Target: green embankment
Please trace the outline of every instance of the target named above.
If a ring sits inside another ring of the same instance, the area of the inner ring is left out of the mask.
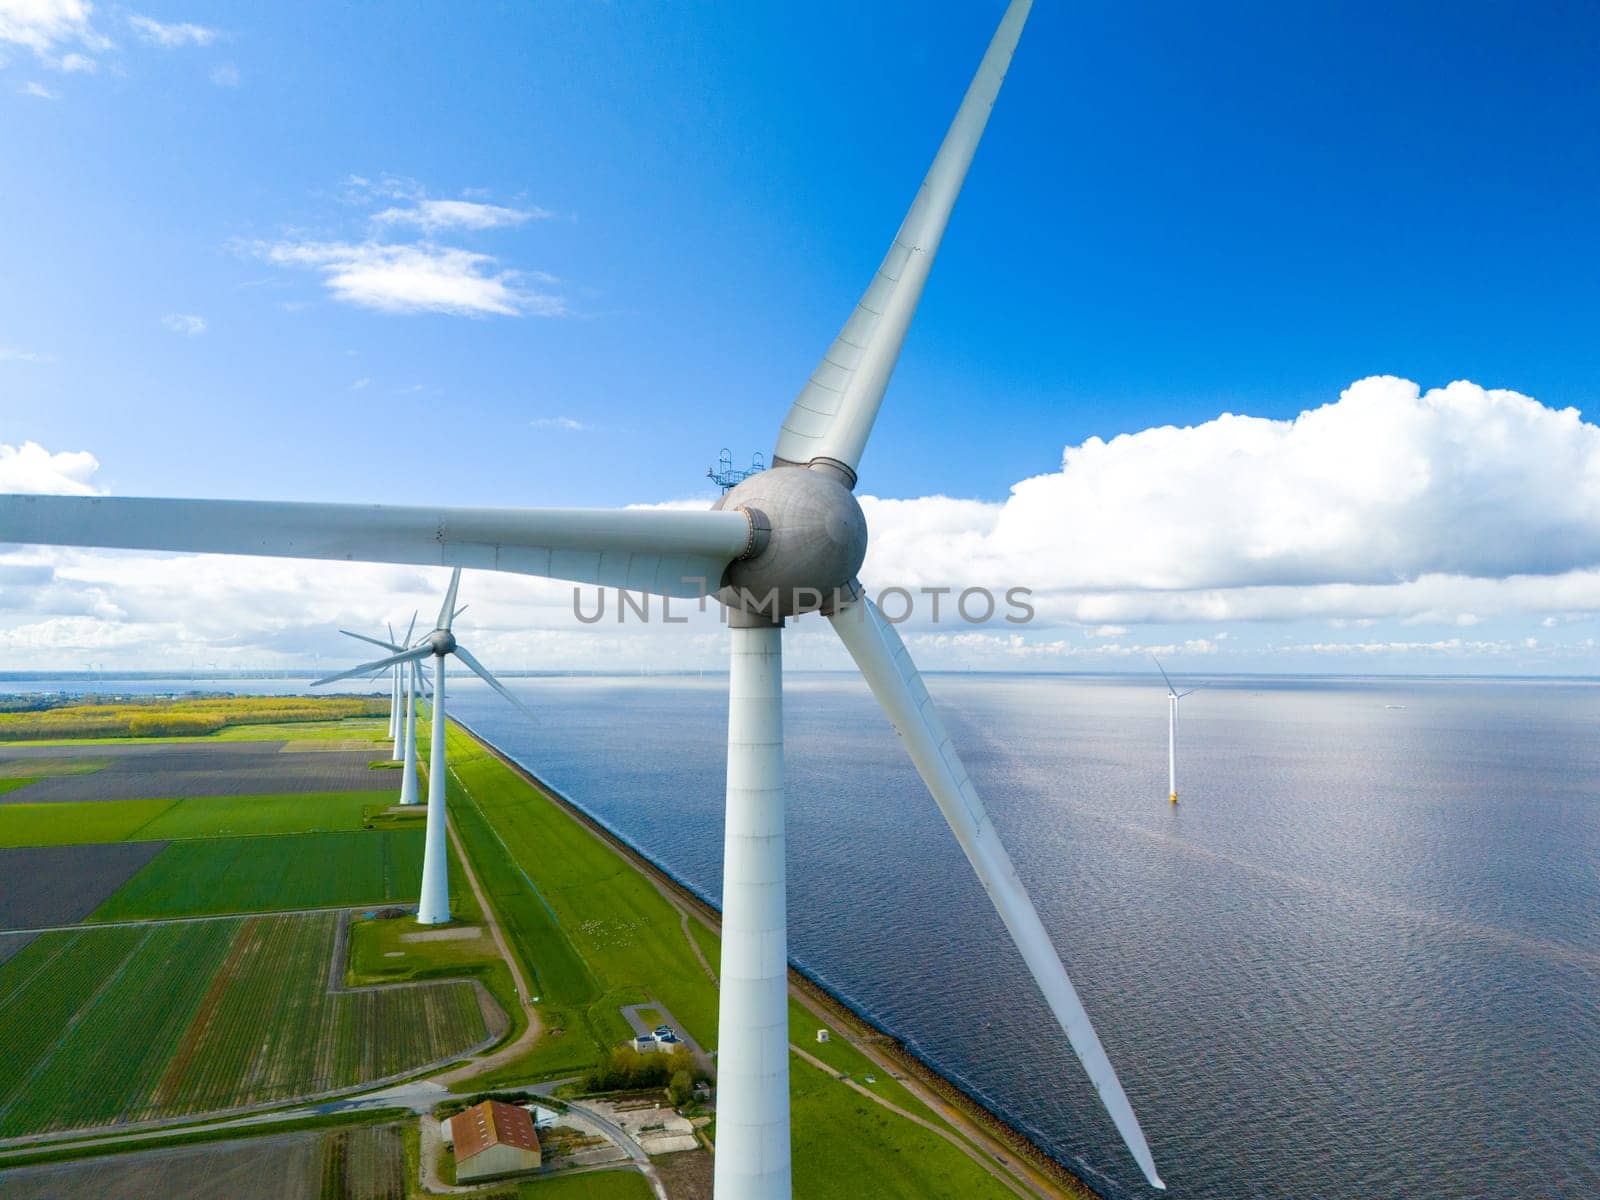
[[[476,995],[470,985],[455,983],[347,992],[330,988],[331,950],[337,916],[283,915],[80,930],[41,935],[0,969],[0,1138],[55,1129],[84,1128],[279,1101],[381,1078],[459,1053],[487,1036]]]
[[[12,791],[17,790],[37,781],[35,778],[0,778],[0,795]]]
[[[238,838],[208,838],[173,842],[96,909],[89,920],[104,921],[237,913],[415,901],[419,891],[423,841],[421,830],[310,834]]]
[[[475,1092],[569,1070],[629,1035],[616,1009],[622,1004],[658,1001],[708,1050],[716,1046],[717,993],[686,938],[679,912],[634,866],[460,729],[449,731],[452,774],[451,808],[468,852],[508,930],[515,950],[536,973],[541,990],[540,1017],[563,1033],[544,1036],[531,1055],[470,1083]],[[1010,1197],[1013,1193],[949,1141],[859,1094],[833,1073],[877,1077],[867,1090],[943,1130],[945,1121],[846,1042],[815,1043],[818,1018],[791,1002],[791,1039],[834,1069],[823,1071],[795,1056],[790,1059],[795,1194],[830,1200],[864,1196],[922,1198]],[[690,917],[689,933],[713,966],[720,960],[720,940],[708,927]]]
[[[369,810],[379,810],[395,802],[394,791],[376,791],[38,803],[0,804],[0,847],[63,845],[123,841],[154,841],[362,830]],[[0,780],[1,793],[8,781]]]

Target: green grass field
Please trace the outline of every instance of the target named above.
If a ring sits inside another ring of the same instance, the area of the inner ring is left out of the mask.
[[[102,904],[88,919],[105,921],[268,911],[413,901],[419,893],[422,851],[422,831],[409,830],[204,839],[173,842]]]
[[[16,790],[35,782],[37,778],[0,778],[0,794]]]
[[[123,841],[154,841],[362,830],[367,810],[384,808],[395,800],[393,790],[380,791],[39,803],[17,803],[0,806],[0,847],[60,845]],[[0,792],[5,791],[7,781],[0,779]]]
[[[475,991],[467,984],[443,983],[348,992],[330,989],[331,948],[337,917],[271,916],[84,930],[42,935],[0,969],[0,1136],[98,1125],[283,1100],[381,1078],[459,1053],[486,1035]]]
[[[700,1039],[709,1035],[714,1021],[715,993],[693,958],[674,911],[645,879],[459,729],[450,730],[453,811],[457,827],[513,945],[529,967],[540,1000],[538,1012],[548,1031],[530,1056],[491,1075],[490,1080],[585,1069],[632,1033],[619,1007],[657,997]]]

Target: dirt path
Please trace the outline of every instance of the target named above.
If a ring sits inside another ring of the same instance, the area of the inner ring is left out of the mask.
[[[981,1151],[956,1134],[896,1105],[852,1079],[842,1077],[836,1069],[809,1053],[797,1044],[789,1043],[790,1051],[810,1064],[825,1072],[863,1096],[910,1122],[919,1126],[944,1139],[983,1168],[1017,1195],[1026,1199],[1030,1196],[1049,1193],[1038,1193],[1026,1188],[1008,1172],[994,1170],[996,1164],[989,1161]]]
[[[483,922],[498,947],[512,974],[517,1001],[527,1019],[527,1025],[522,1034],[489,1054],[435,1077],[436,1081],[447,1086],[488,1072],[519,1057],[531,1049],[543,1032],[542,1023],[535,1009],[527,1002],[534,992],[520,962],[511,950],[495,913],[471,863],[453,821],[447,819],[447,832],[483,915]]]

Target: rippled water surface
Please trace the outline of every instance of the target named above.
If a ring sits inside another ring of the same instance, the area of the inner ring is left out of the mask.
[[[1174,1197],[1580,1197],[1600,1192],[1600,685],[1494,681],[1225,681],[1185,701],[1179,807],[1166,803],[1164,695],[1149,683],[1077,677],[935,676],[928,682],[1131,1096]],[[848,676],[791,676],[786,685],[792,957],[1116,1197],[1148,1195],[954,842],[863,685]],[[486,689],[466,682],[451,694],[455,712],[705,895],[718,896],[726,702],[723,678],[529,678],[512,684],[542,717],[535,729]]]

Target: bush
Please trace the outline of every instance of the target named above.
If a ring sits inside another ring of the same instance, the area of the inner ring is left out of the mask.
[[[673,1073],[668,1084],[668,1091],[670,1102],[675,1108],[680,1107],[687,1103],[693,1094],[694,1082],[690,1071],[680,1069]]]
[[[707,1076],[687,1049],[681,1047],[669,1053],[652,1052],[642,1053],[628,1046],[613,1049],[605,1064],[587,1073],[582,1082],[583,1091],[600,1092],[669,1087],[670,1082],[681,1073],[688,1081],[687,1091],[691,1092],[696,1079]]]

